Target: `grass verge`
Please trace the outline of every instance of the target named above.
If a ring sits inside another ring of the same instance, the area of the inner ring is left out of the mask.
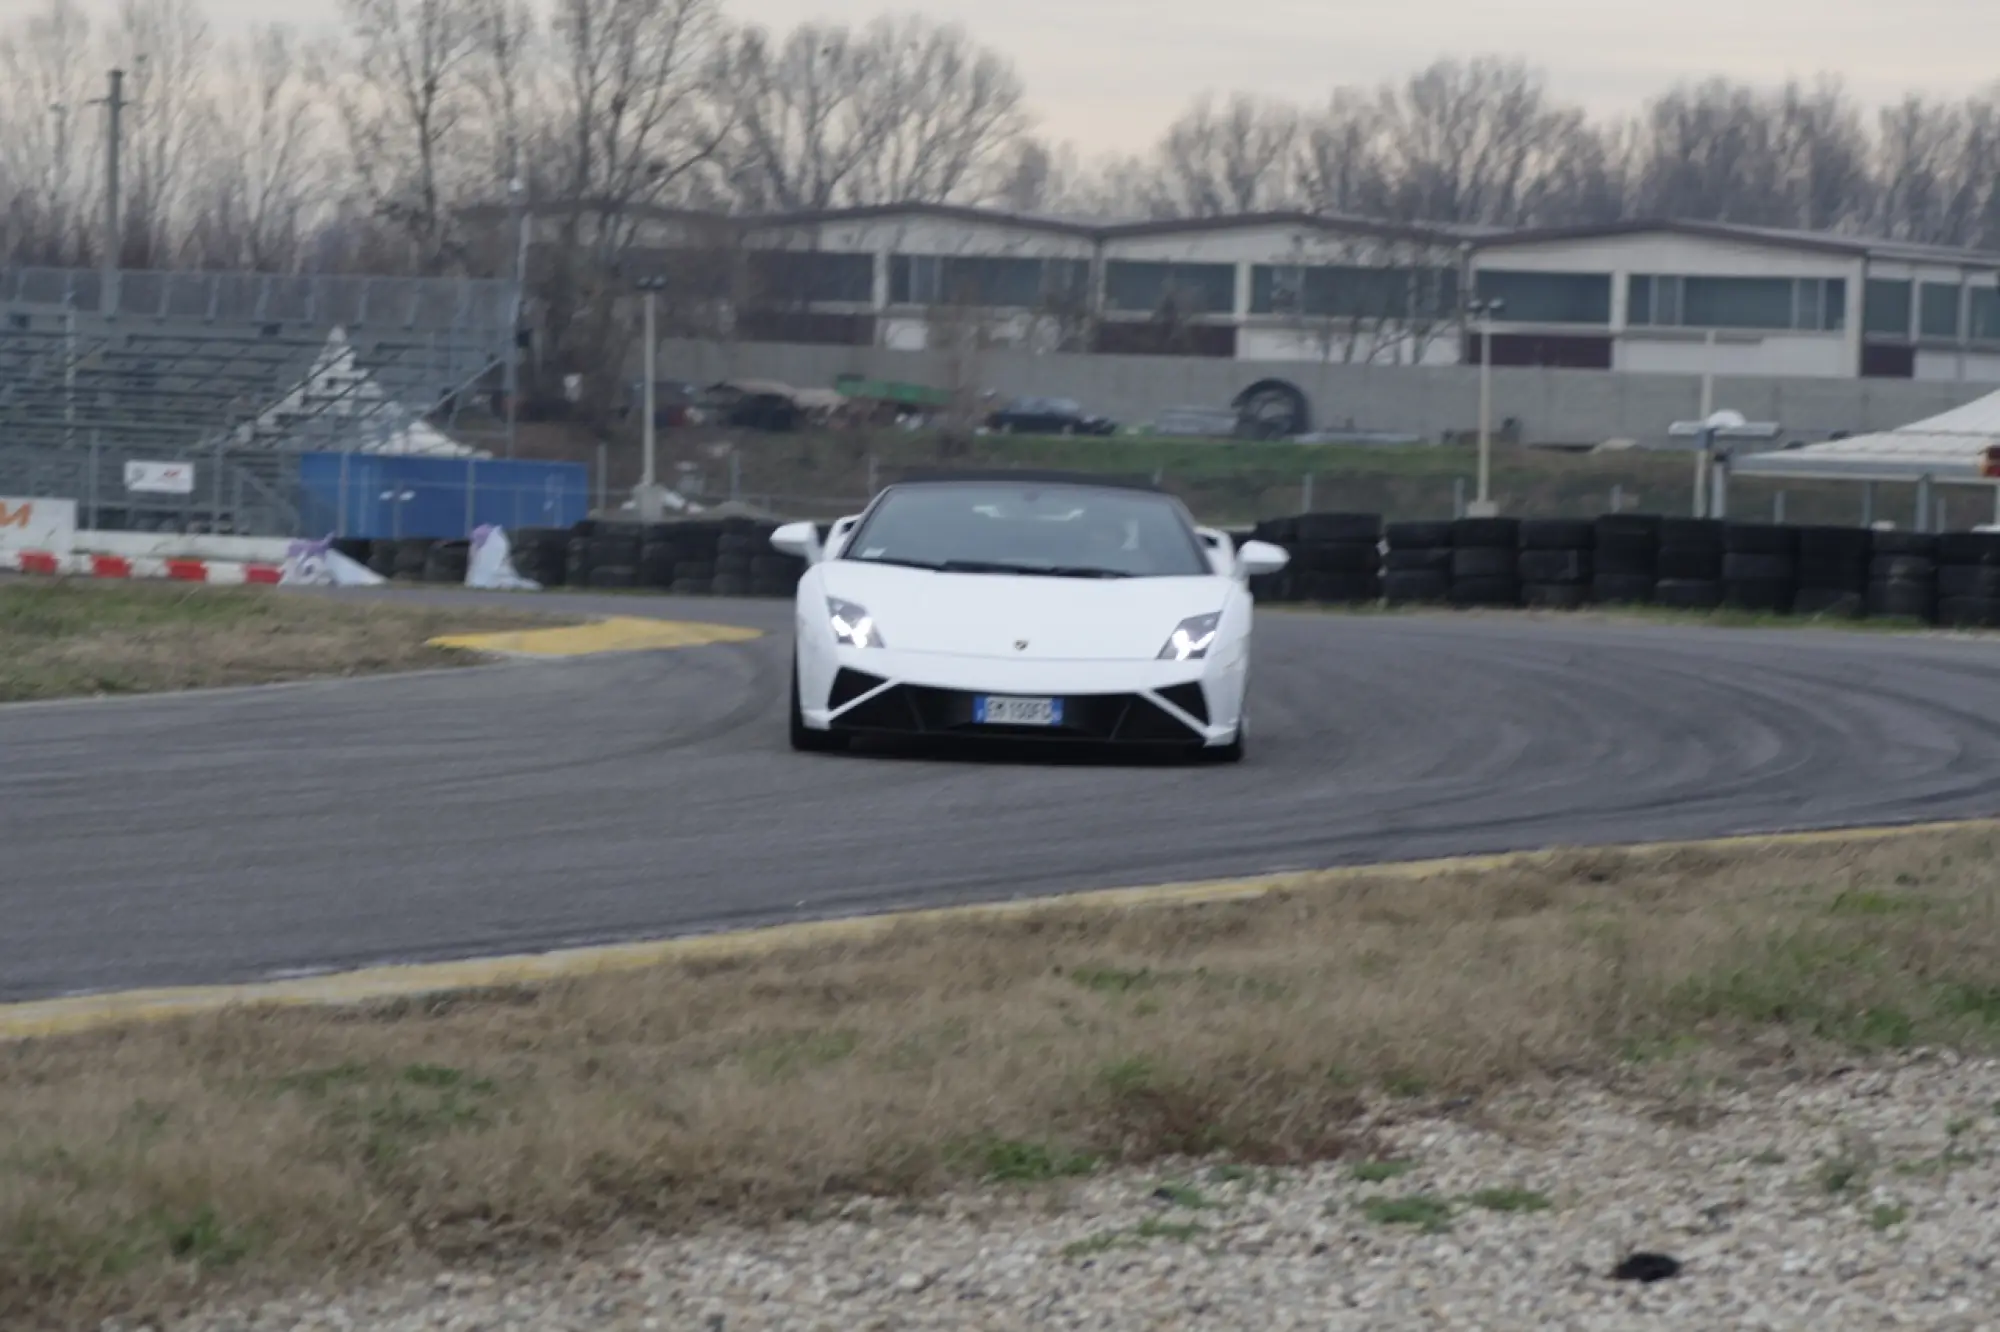
[[[565,621],[528,612],[350,603],[268,587],[213,587],[165,582],[114,582],[98,580],[26,579],[0,583],[0,702],[111,694],[131,694],[388,672],[471,662],[475,654],[427,646],[427,639],[438,635],[551,626]]]
[[[1243,1169],[1345,1157],[1361,1177],[1389,1181],[1398,1170],[1371,1151],[1361,1114],[1384,1090],[1458,1099],[1547,1074],[1649,1080],[1673,1097],[1695,1070],[1709,1077],[1919,1043],[1982,1051],[2000,1047],[2000,920],[1991,871],[2000,833],[1985,827],[1866,841],[1537,855],[1495,869],[1331,879],[1255,900],[1100,912],[1068,905],[1006,918],[918,924],[808,950],[349,1011],[250,1011],[0,1047],[0,1326],[15,1328],[134,1310],[157,1314],[221,1286],[375,1274],[409,1263],[464,1262],[724,1216],[753,1220],[798,1214],[854,1192],[918,1197],[954,1183],[1027,1188],[1116,1164],[1204,1155]],[[1385,1223],[1441,1225],[1434,1209],[1395,1208]],[[1540,1198],[1508,1191],[1480,1205],[1525,1210]]]

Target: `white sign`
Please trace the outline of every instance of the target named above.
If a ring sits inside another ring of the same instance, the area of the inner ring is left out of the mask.
[[[194,464],[127,461],[124,466],[125,487],[129,492],[186,495],[193,494],[195,480]]]
[[[43,551],[67,554],[74,548],[77,520],[77,505],[74,500],[38,498],[32,499],[0,496],[0,550],[23,551]]]

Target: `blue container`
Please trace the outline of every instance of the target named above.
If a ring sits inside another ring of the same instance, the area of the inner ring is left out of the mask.
[[[466,539],[477,525],[497,525],[507,529],[573,526],[589,513],[588,470],[583,464],[540,461],[417,457],[309,452],[301,457],[300,475],[302,531],[309,537],[332,535],[355,538],[431,537],[441,539]]]

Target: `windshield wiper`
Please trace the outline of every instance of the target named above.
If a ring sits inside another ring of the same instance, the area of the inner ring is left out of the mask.
[[[997,562],[950,560],[939,566],[940,571],[956,573],[982,573],[1077,578],[1120,579],[1135,576],[1121,571],[1091,566],[1034,566]]]

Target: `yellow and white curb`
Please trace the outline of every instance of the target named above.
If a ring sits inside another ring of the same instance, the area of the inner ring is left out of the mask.
[[[1598,849],[1639,853],[1776,848],[1868,843],[1957,832],[2000,831],[2000,818],[1590,848],[1570,847],[1301,871],[1239,879],[1090,891],[966,906],[922,909],[632,943],[449,962],[380,966],[321,976],[257,983],[136,990],[0,1005],[0,1041],[26,1040],[242,1008],[342,1006],[630,972],[665,964],[756,957],[831,944],[872,941],[898,928],[1012,918],[1061,910],[1119,911],[1240,901],[1301,888],[1327,888],[1366,879],[1418,880],[1456,873],[1480,873],[1536,862],[1567,851]]]
[[[446,636],[429,639],[429,645],[499,655],[544,658],[565,658],[612,653],[683,648],[750,641],[762,637],[762,631],[738,626],[634,617],[611,617],[573,626]]]

